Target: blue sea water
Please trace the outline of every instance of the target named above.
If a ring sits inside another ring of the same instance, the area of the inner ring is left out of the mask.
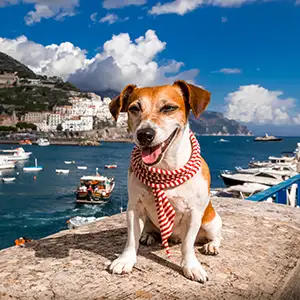
[[[42,147],[36,146],[24,146],[25,150],[33,153],[33,157],[29,160],[18,164],[16,170],[2,172],[5,177],[16,177],[16,183],[0,183],[0,249],[13,245],[15,239],[21,236],[25,236],[35,239],[41,238],[66,228],[66,221],[71,217],[79,215],[99,217],[118,213],[121,206],[126,210],[127,198],[127,173],[130,155],[133,145],[125,143],[102,143],[101,147],[57,146]],[[210,167],[213,187],[219,187],[224,185],[219,177],[220,170],[230,170],[237,166],[246,166],[251,159],[262,160],[267,159],[269,155],[280,155],[282,151],[294,151],[300,138],[286,138],[281,142],[258,143],[253,141],[253,137],[222,137],[229,142],[220,142],[220,137],[212,136],[202,136],[198,138],[200,142],[202,154]],[[94,174],[97,166],[101,174],[114,177],[116,181],[116,187],[110,201],[100,206],[76,206],[74,192],[81,176]],[[44,171],[36,173],[24,173],[22,169],[24,165],[34,165],[34,157],[38,158],[38,164],[44,166]],[[58,168],[70,169],[70,173],[66,175],[57,175],[54,170]],[[104,164],[115,164],[119,165],[117,169],[104,169]],[[88,170],[78,170],[77,165],[88,166]],[[11,149],[13,145],[1,145],[0,149]],[[65,160],[73,161],[77,164],[67,165],[63,164]]]

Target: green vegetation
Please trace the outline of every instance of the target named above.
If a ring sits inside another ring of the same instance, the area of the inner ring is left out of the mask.
[[[22,86],[24,87],[4,88],[0,89],[0,113],[12,112],[12,110],[15,110],[18,116],[22,115],[30,111],[47,111],[52,110],[55,105],[67,105],[68,103],[69,93],[66,91],[52,89],[48,87]]]
[[[17,128],[22,129],[28,129],[37,130],[37,126],[35,124],[22,122],[18,122],[16,125]]]
[[[11,126],[0,126],[0,132],[16,132],[19,130],[15,127]]]

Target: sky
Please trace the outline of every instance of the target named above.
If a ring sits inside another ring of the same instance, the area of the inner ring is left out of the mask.
[[[211,102],[208,109],[223,112],[228,118],[236,120],[246,125],[256,133],[265,133],[284,135],[300,135],[300,0],[159,0],[48,0],[0,0],[0,51],[7,53],[28,66],[37,73],[52,76],[59,76],[74,83],[82,89],[94,91],[112,89],[120,91],[128,84],[136,84],[141,87],[165,84],[170,84],[179,79],[201,86],[211,92]]]

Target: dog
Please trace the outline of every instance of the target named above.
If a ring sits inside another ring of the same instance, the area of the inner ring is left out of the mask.
[[[116,121],[121,112],[128,112],[128,126],[137,147],[141,149],[143,164],[166,170],[175,170],[184,166],[190,160],[192,148],[189,136],[189,127],[188,118],[190,111],[198,118],[210,102],[210,93],[199,87],[180,80],[171,85],[138,88],[135,84],[126,86],[119,96],[112,100],[109,106],[112,115]],[[201,156],[201,169],[190,179],[181,185],[165,190],[168,199],[176,213],[171,239],[181,242],[181,266],[184,274],[188,279],[203,283],[208,280],[207,274],[196,257],[194,247],[195,243],[201,242],[204,238],[207,242],[202,249],[205,254],[214,255],[218,254],[221,241],[221,232],[222,222],[220,217],[214,209],[210,200],[210,172],[205,160]],[[155,236],[160,233],[158,217],[152,190],[138,179],[130,167],[128,175],[128,193],[127,224],[128,234],[126,246],[123,252],[109,267],[110,272],[114,274],[122,274],[131,272],[133,267],[137,260],[137,254],[139,242],[149,245],[155,242]]]

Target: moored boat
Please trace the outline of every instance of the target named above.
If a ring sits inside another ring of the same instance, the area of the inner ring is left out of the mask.
[[[105,168],[109,169],[113,169],[117,168],[117,165],[115,164],[113,165],[105,165]]]
[[[57,169],[55,170],[57,174],[69,174],[70,170],[66,169]]]
[[[6,169],[11,169],[15,168],[15,163],[14,161],[10,161],[5,158],[1,157],[3,158],[0,157],[0,168],[1,170]]]
[[[84,225],[96,222],[104,219],[107,218],[106,216],[97,218],[95,217],[85,217],[77,216],[70,219],[66,222],[69,229],[74,229]]]
[[[98,175],[86,176],[81,177],[80,181],[80,185],[75,192],[76,196],[76,202],[79,204],[100,204],[109,199],[110,198],[115,186],[115,182],[114,178],[110,178],[103,176]]]
[[[40,138],[37,140],[37,144],[40,146],[49,146],[50,144],[49,140],[46,138]]]
[[[17,179],[14,177],[5,177],[7,178],[2,178],[2,181],[5,183],[10,183],[15,181]]]
[[[35,166],[23,167],[23,171],[26,172],[34,172],[41,171],[43,170],[43,166],[38,166],[37,161],[37,159],[35,159]]]
[[[25,150],[21,147],[20,147],[13,150],[9,150],[11,152],[7,152],[8,150],[2,150],[2,152],[10,153],[14,153],[12,154],[10,154],[0,155],[0,159],[3,158],[7,159],[9,161],[16,161],[25,160],[29,158],[31,154],[31,152],[25,152]]]
[[[32,142],[29,140],[22,140],[18,143],[21,145],[32,145]]]

